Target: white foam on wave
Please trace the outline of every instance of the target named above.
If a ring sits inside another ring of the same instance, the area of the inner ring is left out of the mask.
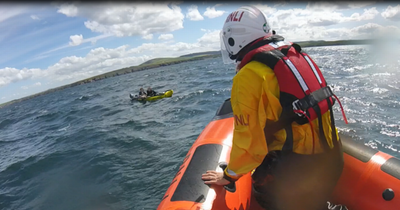
[[[399,90],[400,88],[400,87],[399,87],[392,85],[389,84],[388,86],[395,89]]]
[[[369,142],[365,143],[365,145],[374,149],[378,149],[378,145],[376,141],[374,141],[370,140]]]
[[[383,73],[375,73],[371,75],[374,76],[388,76],[395,75],[390,73],[385,72]]]
[[[374,149],[375,149],[379,150],[378,145],[380,145],[385,148],[393,151],[394,152],[400,152],[400,150],[396,148],[395,147],[393,144],[384,144],[380,141],[376,140],[369,140],[365,145]],[[380,133],[384,134],[386,133],[382,132]]]
[[[351,118],[347,118],[347,120],[349,124],[356,123],[357,121],[355,119]]]
[[[61,128],[57,130],[58,132],[62,131],[66,131],[70,126],[70,123],[68,126]]]
[[[363,106],[370,107],[377,107],[377,105],[375,103],[371,102],[364,101],[359,99],[355,99],[351,100],[348,101],[352,102],[355,102]]]
[[[385,126],[387,127],[388,126],[387,122],[377,119],[373,119],[372,121]]]
[[[45,109],[43,110],[38,111],[38,113],[43,114],[48,113],[48,110]]]
[[[398,101],[392,100],[388,100],[388,102],[396,104],[399,104],[400,106],[400,102]]]
[[[389,149],[395,152],[396,152],[399,150],[396,148],[391,144],[389,145],[385,145],[384,148]]]
[[[342,127],[337,127],[338,133],[343,133],[341,132],[346,133],[356,133],[356,130],[350,128]]]
[[[331,88],[333,92],[335,92],[344,91],[345,89],[345,87],[338,85],[331,85]]]
[[[400,132],[398,131],[392,131],[384,128],[379,132],[382,134],[392,137],[400,137]]]
[[[384,88],[374,88],[371,90],[374,94],[375,93],[381,94],[390,91],[388,89]]]
[[[371,76],[368,74],[355,74],[357,75],[352,75],[345,77],[348,78],[366,78]]]
[[[359,66],[355,66],[348,68],[344,69],[344,71],[354,73],[352,72],[359,71],[370,68],[374,65],[372,64],[367,64],[365,65]]]

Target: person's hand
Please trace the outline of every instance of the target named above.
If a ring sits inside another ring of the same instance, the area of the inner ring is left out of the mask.
[[[224,176],[223,172],[209,171],[208,171],[204,174],[202,174],[202,180],[206,181],[203,183],[208,184],[225,185],[229,184],[230,182],[222,177]]]

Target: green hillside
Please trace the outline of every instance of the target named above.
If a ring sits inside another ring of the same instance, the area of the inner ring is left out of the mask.
[[[327,41],[320,40],[316,41],[310,41],[294,42],[300,45],[302,47],[311,47],[326,46],[345,45],[365,45],[370,44],[374,42],[373,40],[345,40]]]
[[[203,55],[211,55],[209,56],[214,55],[219,55],[222,53],[219,51],[207,51],[205,52],[193,53],[185,55],[179,56],[182,57],[191,57]]]
[[[139,65],[140,66],[151,64],[159,65],[166,64],[170,65],[172,64],[179,63],[187,61],[191,61],[201,59],[213,57],[216,57],[220,55],[220,51],[208,51],[206,52],[193,53],[191,54],[183,55],[179,57],[161,58],[157,58],[149,60]]]

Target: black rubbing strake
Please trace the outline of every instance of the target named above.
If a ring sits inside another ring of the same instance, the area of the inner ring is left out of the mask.
[[[381,170],[390,175],[400,180],[400,160],[394,157],[393,157],[389,159],[383,164],[382,163]]]
[[[229,98],[224,101],[224,102],[219,108],[216,113],[214,118],[212,119],[215,120],[224,119],[226,118],[233,117],[233,112],[232,110],[230,98]]]
[[[378,151],[363,144],[347,138],[345,137],[340,136],[341,142],[342,140],[343,148],[344,152],[349,155],[365,163],[369,161]]]
[[[190,201],[194,202],[203,203],[207,195],[210,188],[204,182],[201,178],[202,174],[209,170],[214,170],[218,167],[218,162],[223,146],[218,144],[205,144],[207,145],[202,145],[196,148],[191,160],[186,169],[172,197],[171,196],[171,201]]]

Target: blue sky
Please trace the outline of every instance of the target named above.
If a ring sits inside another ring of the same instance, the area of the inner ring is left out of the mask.
[[[0,3],[0,104],[9,101],[110,71],[130,66],[135,66],[155,57],[174,57],[190,53],[214,50],[219,50],[219,32],[228,14],[245,3],[237,2],[232,4],[211,2],[164,2],[134,3],[88,4],[70,3],[22,4]],[[372,2],[362,2],[324,3],[312,2],[290,3],[283,1],[269,3],[251,2],[246,3],[260,8],[267,16],[271,26],[279,34],[291,41],[353,39],[369,38],[383,35],[387,33],[394,36],[400,33],[400,4],[395,2],[376,3]]]

